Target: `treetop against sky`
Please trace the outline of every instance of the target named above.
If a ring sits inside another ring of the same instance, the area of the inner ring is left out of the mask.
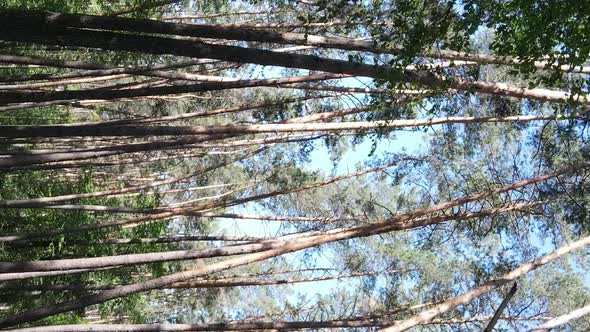
[[[0,326],[8,331],[101,331],[310,330],[343,329],[405,331],[508,331],[589,330],[587,302],[590,298],[588,270],[588,144],[589,4],[585,1],[486,0],[464,1],[401,0],[397,1],[220,1],[29,1],[11,0],[0,3],[0,310]]]

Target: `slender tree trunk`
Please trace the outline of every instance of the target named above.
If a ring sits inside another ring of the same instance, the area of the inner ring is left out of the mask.
[[[493,332],[495,326],[502,315],[502,314],[504,310],[507,306],[511,299],[513,297],[517,290],[517,282],[514,282],[513,285],[503,300],[500,305],[496,310],[492,318],[488,324],[482,332]]]
[[[360,277],[379,274],[381,272],[358,272],[360,273],[345,274],[316,277],[300,277],[294,278],[272,279],[249,278],[245,279],[231,278],[201,279],[193,281],[171,284],[163,289],[212,288],[233,287],[256,286],[279,285],[284,285],[300,283],[315,282]],[[112,289],[122,285],[91,285],[79,284],[77,285],[36,285],[32,286],[22,285],[6,286],[0,287],[0,293],[10,293],[40,291],[42,292],[49,291],[99,291]],[[392,273],[396,271],[388,271],[388,273]]]
[[[127,68],[125,67],[115,67],[104,64],[79,61],[64,60],[52,58],[9,55],[0,55],[0,62],[24,64],[33,64],[50,67],[81,69],[88,69],[85,71],[78,71],[56,75],[56,74],[13,75],[7,76],[0,76],[0,81],[9,82],[39,80],[68,79],[86,77],[97,77],[121,74],[145,74],[145,76],[154,76],[162,78],[175,78],[167,75],[172,73],[161,70],[179,68],[211,63],[211,61],[202,59],[184,61],[168,64],[161,64]]]
[[[266,10],[261,11],[243,11],[223,13],[219,13],[203,15],[193,15],[171,16],[167,16],[157,19],[164,20],[180,20],[189,19],[193,20],[197,19],[207,19],[221,17],[229,16],[250,15],[268,15],[270,11]],[[291,12],[291,9],[276,9],[272,8],[272,13],[282,13]]]
[[[118,16],[128,14],[135,12],[153,8],[155,8],[163,6],[178,3],[183,1],[181,0],[162,0],[154,2],[149,2],[132,8],[121,10],[109,13],[108,16],[115,17],[113,16]]]
[[[491,280],[478,287],[466,293],[450,298],[442,303],[411,317],[397,323],[383,330],[385,332],[399,332],[404,331],[416,325],[427,323],[436,317],[460,305],[469,303],[474,298],[487,293],[501,286],[514,281],[521,276],[562,256],[586,246],[590,244],[590,237],[586,237],[572,243],[564,246],[548,254],[523,265],[497,278]]]
[[[382,170],[398,163],[394,162],[353,173],[335,177],[329,179],[300,186],[294,188],[290,188],[228,201],[223,201],[208,203],[203,203],[196,206],[182,207],[174,207],[163,209],[154,209],[145,216],[131,218],[118,220],[102,223],[92,224],[75,227],[17,235],[7,235],[0,237],[0,242],[8,242],[22,240],[29,240],[35,238],[59,235],[70,233],[78,233],[93,230],[98,230],[103,228],[142,223],[155,220],[166,219],[181,215],[198,216],[203,216],[205,212],[217,208],[224,208],[264,199],[280,195],[290,194],[321,187],[335,182]],[[414,158],[408,158],[408,160],[414,160]]]
[[[82,273],[102,271],[110,269],[117,268],[118,267],[109,267],[105,268],[99,268],[77,269],[68,270],[58,271],[60,270],[52,271],[30,272],[8,273],[0,273],[0,282],[10,281],[21,280],[33,278],[46,277],[50,277],[62,275],[70,275]]]
[[[313,329],[359,328],[384,327],[399,322],[388,317],[388,314],[383,314],[370,319],[365,316],[359,316],[346,319],[319,321],[285,321],[263,322],[240,321],[227,323],[193,324],[84,324],[42,326],[17,329],[10,329],[5,331],[20,332],[107,332],[118,331],[122,332],[181,331],[245,331],[256,330],[263,331],[267,330],[271,331],[284,330]],[[468,318],[461,318],[439,319],[420,324],[423,325],[440,325],[463,324],[477,322],[484,322],[490,319],[490,316],[475,316]],[[534,321],[543,320],[546,318],[530,317],[521,318],[517,317],[501,317],[502,320],[513,321]]]
[[[27,155],[11,156],[7,158],[0,158],[0,169],[9,169],[19,167],[56,162],[85,160],[95,158],[113,156],[128,153],[162,150],[187,146],[207,141],[230,137],[233,135],[216,135],[208,136],[187,136],[165,141],[153,141],[145,143],[132,143],[113,146],[109,146],[102,148],[88,149],[84,151],[76,152],[67,152],[32,155]]]
[[[90,269],[108,267],[121,267],[141,264],[161,262],[185,260],[227,256],[258,252],[266,249],[268,246],[266,240],[250,244],[232,245],[216,248],[197,250],[179,250],[173,251],[132,254],[86,258],[81,258],[54,260],[33,261],[23,262],[0,262],[0,277],[5,273],[32,272]]]
[[[73,14],[12,11],[7,11],[7,15],[12,16],[22,17],[41,26],[45,25],[56,28],[73,27],[117,31],[127,31],[209,38],[251,41],[284,44],[291,44],[380,53],[398,54],[403,50],[397,47],[387,48],[376,46],[373,41],[362,41],[336,37],[327,37],[303,33],[280,32],[274,31],[263,31],[241,27],[221,26],[210,24],[193,24],[171,23],[153,20],[120,18]],[[483,54],[472,54],[448,50],[431,50],[419,55],[455,60],[470,61],[487,64],[521,65],[523,61],[510,57],[499,57]],[[577,66],[573,67],[565,65],[556,68],[563,71],[572,72],[590,73],[590,67]],[[533,64],[538,68],[546,68],[552,65],[548,63],[538,61]]]
[[[331,132],[355,130],[390,129],[460,123],[464,124],[475,123],[491,123],[563,120],[578,118],[583,116],[579,114],[563,115],[521,115],[498,117],[447,117],[420,119],[362,122],[306,123],[367,110],[367,108],[356,108],[329,112],[288,120],[283,123],[242,125],[236,124],[205,126],[148,126],[126,125],[116,126],[86,125],[57,125],[35,126],[0,126],[0,135],[13,138],[22,137],[59,137],[78,136],[82,137],[95,136],[173,136],[196,135],[226,135],[286,132],[290,133],[299,132]]]
[[[427,221],[410,221],[414,218],[438,211],[485,198],[490,196],[549,179],[575,170],[575,168],[565,168],[558,172],[531,178],[483,192],[473,194],[457,199],[418,209],[408,213],[398,215],[383,222],[322,232],[311,232],[281,237],[272,242],[265,242],[269,245],[265,251],[243,255],[239,257],[209,264],[205,266],[164,276],[154,279],[120,287],[93,295],[66,302],[27,311],[0,321],[0,327],[8,327],[23,323],[29,322],[60,313],[74,310],[140,292],[164,287],[170,284],[186,281],[211,273],[225,270],[312,247],[322,244],[358,237],[364,237],[393,231],[426,225]],[[475,218],[478,213],[471,213]],[[497,211],[502,211],[500,207]]]
[[[31,92],[21,91],[0,91],[0,104],[19,103],[30,103],[53,102],[57,101],[61,102],[85,100],[113,100],[118,99],[151,96],[159,96],[188,93],[215,91],[251,87],[272,86],[297,82],[305,82],[337,78],[343,77],[343,75],[329,74],[319,74],[295,77],[284,77],[264,79],[255,79],[221,82],[189,84],[182,85],[141,87],[117,90],[100,88],[96,89],[84,90],[54,91]]]
[[[566,314],[552,319],[528,331],[531,332],[548,332],[557,327],[565,324],[575,319],[580,318],[586,315],[590,314],[590,304],[572,311]]]
[[[195,250],[181,250],[165,252],[140,254],[132,254],[91,258],[68,259],[56,260],[4,263],[0,262],[0,280],[5,281],[24,278],[18,272],[32,273],[41,273],[45,271],[52,271],[63,270],[65,275],[70,271],[92,271],[98,269],[118,268],[131,265],[168,261],[215,257],[259,252],[268,248],[281,241],[288,241],[295,238],[316,237],[347,229],[342,229],[325,232],[310,232],[261,240],[256,243],[238,244],[211,249]],[[479,217],[495,215],[501,213],[527,209],[539,203],[537,202],[531,203],[520,203],[505,207],[488,209],[476,212],[433,217],[426,217],[407,221],[400,225],[392,224],[391,219],[368,225],[351,228],[356,231],[368,229],[374,226],[373,234],[379,234],[387,231],[408,229],[425,226],[451,220],[462,220]],[[385,230],[379,227],[379,225],[385,226]],[[360,236],[372,235],[368,233]]]
[[[67,30],[62,23],[56,23],[61,14],[48,18],[45,14],[22,12],[17,15],[13,12],[0,12],[0,16],[5,22],[2,39],[12,41],[20,41],[63,46],[80,46],[113,50],[175,55],[215,59],[240,63],[251,63],[321,71],[341,74],[415,83],[434,88],[452,88],[465,91],[504,96],[533,99],[550,102],[567,102],[588,103],[586,95],[571,95],[566,92],[543,89],[528,89],[501,83],[474,82],[456,78],[445,78],[430,72],[401,71],[397,69],[384,66],[375,66],[325,58],[309,55],[282,53],[234,46],[216,45],[198,42],[140,35],[132,35],[101,31]],[[13,103],[56,100],[87,99],[87,91],[82,92],[68,91],[43,94],[27,93],[12,94],[5,92],[0,95],[0,102]],[[229,83],[237,84],[229,81],[221,86],[212,85],[208,87],[186,86],[175,91],[161,86],[159,94],[217,90],[230,87]],[[104,99],[111,99],[122,93],[110,91],[93,98]],[[173,23],[168,29],[174,33],[180,33],[181,28],[176,29]],[[145,22],[132,20],[138,29]],[[30,28],[47,26],[47,32]],[[79,17],[67,16],[67,20],[79,21]],[[122,97],[128,96],[133,94],[127,91]],[[155,33],[167,33],[156,29]],[[129,27],[132,23],[125,22],[125,26]],[[115,27],[117,23],[108,23]],[[81,23],[81,27],[89,27]],[[210,39],[214,35],[206,35]]]
[[[79,246],[112,245],[152,244],[165,243],[193,242],[200,241],[243,241],[252,242],[264,240],[265,238],[260,237],[242,236],[231,236],[221,235],[217,236],[213,235],[204,235],[200,236],[175,236],[151,238],[133,238],[111,239],[98,240],[94,242],[92,242],[81,240],[65,240],[64,246],[78,245]],[[8,243],[7,246],[15,248],[46,247],[52,244],[52,241],[19,241]]]
[[[208,117],[231,113],[235,113],[243,111],[252,110],[266,107],[270,107],[316,99],[327,98],[324,96],[307,96],[309,97],[294,98],[290,98],[282,100],[267,102],[259,104],[250,104],[234,107],[187,113],[158,117],[154,117],[129,119],[105,121],[94,123],[97,125],[108,125],[108,126],[132,124],[140,124],[178,121],[204,117]]]

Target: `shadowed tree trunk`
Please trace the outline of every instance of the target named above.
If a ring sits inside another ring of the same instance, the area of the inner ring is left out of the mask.
[[[583,95],[571,95],[566,92],[543,89],[527,89],[503,83],[474,82],[456,78],[445,78],[431,72],[402,71],[391,67],[370,65],[309,55],[283,53],[272,51],[156,37],[115,33],[107,31],[88,31],[68,29],[61,25],[48,25],[44,13],[31,14],[27,12],[17,14],[13,12],[0,12],[4,22],[2,36],[3,40],[39,43],[51,45],[76,46],[122,51],[140,52],[155,54],[171,54],[191,57],[216,59],[231,62],[260,64],[312,70],[382,79],[398,82],[416,83],[433,88],[454,89],[478,93],[534,99],[542,101],[587,103],[587,97]],[[168,94],[202,91],[208,91],[249,86],[232,82],[228,82],[221,85],[211,83],[207,86],[189,85],[178,87],[161,87],[151,92],[111,91],[107,90],[90,94],[85,91],[66,91],[46,93],[15,93],[5,92],[0,95],[0,103],[41,102],[55,100],[90,99],[109,99],[152,94]],[[46,27],[47,30],[39,30],[32,27]]]

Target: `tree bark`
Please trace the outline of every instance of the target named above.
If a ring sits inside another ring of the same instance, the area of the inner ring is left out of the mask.
[[[202,279],[172,284],[165,287],[165,289],[211,288],[234,287],[255,286],[280,285],[313,282],[359,277],[378,274],[381,272],[360,272],[357,273],[334,275],[318,277],[304,277],[277,279],[241,278],[232,278]],[[78,285],[37,285],[29,286],[25,285],[5,286],[0,287],[0,293],[11,293],[37,291],[45,292],[46,291],[99,291],[112,289],[122,285],[88,285],[80,284]],[[392,273],[396,271],[388,271],[388,273]]]
[[[0,237],[0,242],[8,242],[22,240],[29,240],[35,238],[59,235],[70,233],[77,233],[111,227],[135,224],[162,219],[166,219],[181,215],[196,216],[205,216],[207,211],[217,208],[225,208],[276,196],[290,194],[321,187],[335,182],[382,170],[398,163],[394,162],[363,170],[353,173],[330,178],[326,180],[307,184],[300,186],[242,198],[226,201],[220,200],[219,202],[203,203],[195,206],[177,207],[172,207],[161,209],[152,209],[147,215],[101,223],[85,225],[74,227],[16,235],[6,235]],[[406,158],[409,160],[414,160],[414,158]]]
[[[135,254],[127,254],[121,255],[86,258],[17,262],[0,262],[0,277],[5,273],[33,272],[90,269],[108,267],[120,267],[159,262],[174,261],[238,255],[249,253],[259,252],[268,249],[267,239],[259,242],[250,244],[230,245],[217,248],[211,248],[199,250],[181,250]]]
[[[16,13],[3,11],[0,15],[5,23],[0,31],[4,40],[67,46],[79,46],[112,50],[138,52],[157,54],[171,54],[183,56],[215,59],[232,62],[260,64],[312,70],[389,80],[396,82],[407,82],[444,90],[451,88],[464,91],[503,96],[534,99],[549,102],[560,102],[589,103],[586,95],[571,95],[567,92],[544,89],[527,89],[503,83],[491,83],[444,77],[430,72],[405,71],[385,66],[377,66],[300,54],[292,54],[232,46],[218,45],[190,41],[140,35],[134,35],[100,31],[73,30],[66,28],[62,25],[50,23],[55,17],[47,21],[47,14],[26,12]],[[15,103],[33,101],[69,100],[84,96],[86,91],[59,91],[45,94],[33,93],[11,94],[7,92],[0,94],[0,103]],[[208,88],[195,86],[186,86],[176,91],[162,88],[159,93],[176,93],[217,90],[231,87],[210,85]],[[104,98],[98,99],[112,99],[116,95],[132,94],[128,91],[124,93],[110,91],[101,94]],[[30,27],[45,27],[47,30],[40,31]]]
[[[228,136],[204,136],[191,136],[181,137],[175,140],[159,141],[155,141],[144,143],[135,143],[123,144],[115,146],[108,146],[103,148],[87,149],[86,151],[74,152],[67,152],[32,155],[24,155],[10,156],[6,158],[0,158],[0,169],[9,169],[15,167],[19,167],[56,162],[85,160],[94,158],[110,156],[136,152],[142,152],[175,148],[227,137]]]
[[[330,112],[287,120],[283,123],[259,124],[233,124],[208,126],[204,125],[186,126],[155,126],[127,125],[105,126],[99,124],[79,125],[13,126],[0,126],[0,135],[11,138],[28,137],[63,137],[76,136],[80,137],[99,136],[152,136],[221,135],[250,134],[284,132],[290,133],[299,132],[319,132],[358,131],[376,129],[392,129],[410,127],[429,126],[443,124],[493,123],[562,120],[581,118],[581,114],[561,115],[521,115],[497,117],[446,117],[422,119],[392,120],[361,122],[306,123],[368,110],[364,108],[350,109]]]
[[[510,184],[449,201],[418,209],[395,216],[382,222],[348,228],[341,228],[323,232],[312,231],[278,238],[268,244],[267,250],[217,262],[190,270],[184,271],[129,285],[122,286],[93,295],[66,302],[27,311],[0,321],[0,327],[8,327],[23,323],[29,322],[60,313],[74,310],[140,292],[164,287],[170,284],[186,281],[211,273],[249,264],[288,253],[310,248],[318,245],[352,238],[369,236],[399,230],[428,225],[428,220],[419,220],[415,218],[494,195],[553,178],[577,170],[579,165],[562,169],[556,172],[519,181]],[[499,212],[506,208],[494,209]],[[472,217],[478,214],[472,213]],[[590,241],[590,237],[586,239]]]
[[[264,240],[265,238],[260,237],[242,236],[231,236],[221,235],[217,236],[213,235],[201,235],[197,236],[175,236],[151,238],[111,238],[92,242],[80,240],[65,240],[64,246],[76,245],[83,246],[106,245],[123,245],[144,244],[167,243],[192,242],[201,241],[243,241],[252,242]],[[18,248],[41,247],[46,247],[52,244],[52,241],[19,241],[7,243],[7,247]]]
[[[80,61],[74,61],[43,57],[37,57],[10,55],[0,55],[0,62],[22,64],[31,64],[49,67],[83,69],[87,71],[81,71],[66,73],[58,75],[50,74],[18,75],[4,76],[0,76],[0,81],[8,82],[38,80],[79,78],[82,77],[95,77],[120,74],[138,74],[142,73],[146,76],[154,76],[164,78],[174,78],[169,76],[170,72],[161,71],[165,69],[171,69],[191,66],[211,62],[206,60],[190,60],[167,64],[150,65],[138,67],[115,67],[105,64]]]
[[[385,315],[378,315],[374,318],[368,318],[365,316],[359,316],[346,319],[319,321],[289,321],[257,322],[243,321],[226,323],[178,324],[84,324],[58,325],[31,327],[19,329],[10,329],[5,331],[18,332],[111,332],[115,331],[122,332],[191,331],[239,331],[264,330],[277,331],[277,330],[320,329],[384,327],[400,321],[392,320]],[[490,316],[474,316],[476,317],[464,318],[439,319],[424,323],[420,325],[439,325],[462,324],[473,322],[482,322],[490,319]],[[501,317],[502,320],[513,321],[528,321],[543,320],[546,318],[528,317]]]
[[[548,332],[557,327],[565,324],[571,321],[571,320],[579,318],[584,316],[590,314],[590,304],[585,306],[577,309],[570,312],[566,314],[552,319],[528,331],[531,332]]]
[[[562,247],[546,255],[524,264],[513,270],[497,278],[493,279],[474,289],[466,293],[450,298],[442,303],[411,317],[382,330],[385,332],[399,332],[404,331],[416,325],[427,323],[439,315],[449,311],[462,304],[467,304],[474,298],[489,292],[496,288],[516,280],[516,279],[529,272],[575,250],[582,248],[590,244],[590,237],[586,237]]]
[[[252,87],[271,86],[299,82],[306,82],[344,77],[341,75],[329,74],[319,74],[295,77],[284,77],[264,79],[255,79],[220,82],[190,84],[166,86],[142,87],[116,90],[103,88],[84,90],[54,91],[26,92],[27,91],[0,91],[0,104],[23,103],[61,102],[87,100],[110,100],[150,96],[159,96],[188,93],[215,91],[240,88]]]
[[[398,47],[387,48],[378,46],[372,41],[363,41],[337,37],[327,37],[303,33],[280,32],[254,29],[241,27],[221,26],[213,24],[188,24],[164,22],[155,20],[120,18],[86,15],[42,12],[8,11],[5,15],[21,17],[34,23],[54,28],[72,27],[116,31],[127,31],[169,35],[178,35],[195,37],[250,41],[283,44],[292,44],[377,53],[398,54],[403,50]],[[511,57],[500,57],[484,54],[472,54],[448,50],[430,50],[418,55],[452,60],[471,61],[486,64],[520,65],[524,61]],[[562,65],[555,68],[562,71],[571,72],[590,73],[590,67]],[[552,65],[542,61],[535,61],[534,66],[540,69],[544,69]]]

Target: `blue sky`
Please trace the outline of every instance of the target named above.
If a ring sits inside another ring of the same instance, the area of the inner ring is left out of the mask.
[[[331,175],[335,170],[335,175],[340,175],[355,171],[358,165],[369,159],[368,155],[371,149],[372,142],[368,140],[346,151],[335,169],[329,157],[329,152],[323,142],[317,142],[310,158],[311,162],[305,165],[310,171],[320,171],[327,175]],[[279,230],[280,223],[274,221],[217,219],[218,233],[236,235],[263,236],[275,236]],[[380,141],[375,152],[377,156],[388,153],[397,153],[404,152],[415,155],[424,149],[425,134],[421,131],[398,131],[394,139],[386,139]],[[291,286],[292,292],[288,298],[295,305],[300,297],[313,298],[317,295],[329,296],[336,287],[347,287],[358,288],[360,280],[356,277],[338,280],[332,280],[295,284]],[[234,208],[235,213],[253,214],[264,215],[269,213],[255,204],[250,204]],[[333,264],[330,261],[334,254],[330,251],[323,250],[321,256],[314,257],[317,267],[329,267]],[[284,255],[288,260],[293,262],[295,267],[301,259],[301,253]]]
[[[320,171],[327,176],[342,175],[356,170],[358,165],[369,159],[372,142],[368,139],[364,142],[351,148],[345,152],[335,168],[330,158],[330,153],[321,141],[315,142],[315,147],[310,157],[310,162],[304,166],[311,171]],[[391,153],[399,153],[404,152],[411,155],[419,155],[426,150],[425,138],[429,135],[421,131],[396,131],[395,138],[391,139],[381,139],[375,152],[376,156]],[[236,234],[256,236],[275,236],[279,228],[279,223],[274,221],[270,222],[241,220],[219,220],[220,232],[228,234]],[[298,284],[291,286],[294,292],[288,297],[294,301],[301,295],[305,295],[308,298],[313,297],[317,294],[329,295],[335,287],[358,287],[358,277],[339,281],[327,281]],[[282,76],[282,68],[267,66],[258,68],[251,76],[258,77],[277,77]],[[542,253],[546,253],[554,249],[551,243],[535,234],[531,234],[533,244],[539,248]],[[366,87],[371,84],[371,80],[365,79],[350,78],[350,79],[339,80],[339,85],[353,87]],[[247,206],[235,208],[233,212],[264,215],[269,213],[255,204],[248,204]],[[330,266],[330,257],[333,253],[327,252],[316,258],[316,264],[320,267]],[[289,260],[297,261],[301,259],[300,253],[287,255]],[[367,96],[363,94],[354,94],[360,100]],[[586,279],[586,284],[590,286],[590,275]],[[347,105],[351,107],[356,105]]]

